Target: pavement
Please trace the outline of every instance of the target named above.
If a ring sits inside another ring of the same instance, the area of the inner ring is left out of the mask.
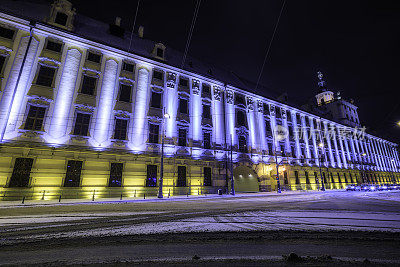
[[[283,254],[294,252],[304,256],[332,255],[336,260],[359,261],[368,258],[381,264],[400,264],[398,246],[400,239],[400,191],[380,192],[349,192],[337,190],[322,192],[299,192],[240,194],[234,196],[207,196],[175,197],[167,199],[131,199],[123,201],[109,199],[84,202],[77,200],[59,203],[55,201],[33,201],[22,204],[15,202],[0,203],[0,264],[45,264],[62,263],[62,265],[75,264],[94,264],[149,263],[172,262],[187,263],[196,255],[200,255],[202,260],[252,260],[257,259],[261,261],[281,259]]]

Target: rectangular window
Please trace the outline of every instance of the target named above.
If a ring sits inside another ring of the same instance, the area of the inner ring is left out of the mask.
[[[245,136],[239,136],[238,139],[239,145],[238,143],[239,147],[239,152],[243,153],[247,153],[248,152],[247,149],[247,141]]]
[[[134,64],[130,63],[124,61],[122,66],[122,70],[125,71],[130,72],[134,72]]]
[[[188,86],[188,80],[184,78],[179,78],[179,86],[186,87]]]
[[[82,94],[93,95],[96,87],[97,79],[96,77],[86,76],[88,75],[83,75],[83,78],[81,92]]]
[[[6,56],[2,55],[0,55],[0,76],[2,73],[2,71],[5,64],[6,58]]]
[[[153,78],[159,80],[161,80],[162,82],[163,78],[163,72],[155,70],[153,72]]]
[[[110,172],[109,182],[108,186],[111,187],[121,187],[122,185],[123,164],[124,163],[111,163],[111,167]]]
[[[263,103],[263,114],[266,115],[270,115],[269,105],[265,103]]]
[[[315,183],[318,183],[318,174],[319,173],[315,172],[314,171]]]
[[[338,178],[338,182],[341,183],[341,178],[339,173],[337,173]]]
[[[288,185],[288,175],[286,169],[284,172],[284,184],[287,185]]]
[[[150,106],[153,108],[161,108],[161,96],[162,96],[160,92],[156,92],[152,91],[151,97],[151,101]]]
[[[90,122],[90,114],[78,113],[76,115],[74,130],[73,135],[87,136]]]
[[[203,168],[204,176],[204,186],[212,186],[212,169],[209,167],[205,167]]]
[[[306,184],[310,184],[310,181],[308,171],[305,171],[306,183]]]
[[[13,171],[8,187],[28,187],[29,185],[31,169],[33,164],[33,159],[31,158],[17,158],[16,157],[14,166]]]
[[[8,39],[13,39],[15,31],[15,30],[7,28],[0,26],[0,37],[2,37]]]
[[[202,87],[202,97],[210,97],[211,95],[211,90],[209,85],[205,84],[203,84]]]
[[[36,82],[37,85],[40,85],[50,87],[52,86],[53,81],[56,69],[54,68],[41,65],[40,66],[40,67],[38,75]]]
[[[238,105],[238,104],[245,105],[245,100],[244,96],[239,94],[235,94],[235,104]]]
[[[187,144],[187,129],[185,128],[181,128],[179,129],[178,142],[178,146],[186,146]]]
[[[34,106],[30,106],[28,114],[25,122],[24,129],[27,130],[35,130],[39,131],[42,130],[43,121],[45,114],[46,109],[43,107]]]
[[[186,167],[184,166],[178,166],[178,174],[177,187],[186,187]]]
[[[146,187],[156,187],[157,185],[157,165],[147,165],[147,170],[146,183]]]
[[[211,133],[209,132],[203,132],[203,144],[205,149],[211,149]]]
[[[246,127],[246,121],[245,112],[241,110],[237,110],[236,117],[237,122],[237,126],[242,126]]]
[[[155,124],[149,124],[149,143],[153,143],[157,144],[159,141],[159,125]]]
[[[92,62],[96,63],[100,63],[101,59],[101,55],[97,53],[94,53],[89,51],[88,54],[87,59]]]
[[[62,48],[62,43],[57,42],[49,40],[47,40],[47,42],[46,49],[49,50],[60,53]]]
[[[180,98],[179,101],[179,112],[182,114],[188,114],[188,101],[189,100]]]
[[[82,166],[83,162],[82,161],[70,160],[69,159],[67,166],[67,170],[65,179],[64,183],[64,187],[78,187],[80,186],[80,182]]]
[[[60,24],[58,25],[66,26],[68,18],[68,17],[65,13],[59,12],[57,12],[55,19],[55,23]]]
[[[131,102],[131,95],[132,87],[131,85],[123,84],[121,82],[120,86],[119,95],[119,101],[127,102]]]
[[[272,143],[267,143],[268,150],[268,154],[271,155],[275,154],[273,152],[273,147]]]
[[[121,140],[126,140],[127,127],[128,121],[129,120],[123,119],[116,119],[114,131],[114,139]]]
[[[295,180],[296,184],[300,184],[300,179],[299,178],[298,171],[294,171],[295,176]]]
[[[203,103],[203,118],[207,119],[211,119],[211,106],[209,105],[204,105]]]

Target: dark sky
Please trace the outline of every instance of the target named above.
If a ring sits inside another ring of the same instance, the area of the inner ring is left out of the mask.
[[[287,92],[290,98],[306,103],[316,93],[316,72],[320,69],[324,74],[329,88],[334,91],[341,91],[343,98],[354,99],[359,108],[359,114],[362,124],[367,126],[369,132],[396,142],[400,144],[400,128],[395,123],[400,120],[398,76],[400,72],[400,0],[389,1],[381,0],[372,1],[340,0],[325,1],[304,1],[287,0],[271,50],[263,72],[261,82],[277,91]],[[202,0],[189,51],[190,55],[216,64],[234,72],[250,80],[256,81],[260,71],[265,52],[282,4],[282,0],[261,1],[211,0]],[[144,25],[145,38],[160,41],[179,50],[184,51],[185,45],[195,6],[195,0],[176,1],[150,0],[141,0],[136,25]],[[137,0],[128,1],[112,0],[72,0],[77,12],[107,22],[113,22],[116,15],[122,17],[122,25],[128,29],[132,26]]]

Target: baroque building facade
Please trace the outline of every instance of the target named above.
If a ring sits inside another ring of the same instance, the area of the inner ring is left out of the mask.
[[[233,178],[235,191],[277,191],[278,182],[285,190],[316,190],[323,185],[328,189],[339,189],[351,183],[399,183],[399,158],[396,144],[362,131],[355,106],[336,97],[324,87],[321,74],[320,81],[321,93],[316,96],[318,105],[323,106],[335,102],[335,114],[341,114],[340,122],[252,92],[233,83],[213,69],[196,70],[189,61],[189,68],[179,68],[174,62],[171,50],[162,44],[143,39],[143,27],[133,41],[127,39],[118,17],[113,25],[106,25],[78,15],[68,1],[56,0],[51,8],[33,9],[35,14],[17,14],[20,9],[14,1],[5,2],[0,17],[0,154],[0,200],[10,200],[25,197],[35,199],[68,198],[137,197],[157,194],[160,178],[161,164],[163,168],[163,196],[184,194],[191,195],[215,193],[219,188],[228,192]]]

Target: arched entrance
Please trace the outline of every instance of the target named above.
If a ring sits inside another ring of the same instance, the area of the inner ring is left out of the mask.
[[[246,166],[238,166],[233,170],[234,182],[235,192],[259,192],[259,181],[258,176],[254,170],[250,167]]]

